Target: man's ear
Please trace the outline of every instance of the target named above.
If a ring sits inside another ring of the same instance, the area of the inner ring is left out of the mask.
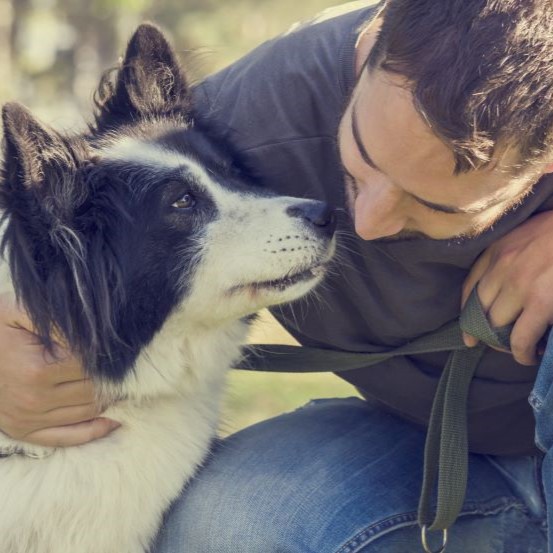
[[[3,108],[2,115],[4,134],[4,179],[3,186],[6,193],[16,188],[29,190],[33,189],[37,190],[45,183],[45,175],[54,167],[74,165],[74,161],[67,146],[59,134],[40,123],[23,105],[14,102],[6,104]]]
[[[104,77],[95,96],[97,109],[96,121],[98,129],[114,127],[118,124],[147,117],[169,115],[173,113],[182,113],[188,108],[190,95],[186,79],[173,50],[161,31],[154,25],[146,23],[139,26],[130,40],[121,66],[116,75],[115,84],[110,83],[108,75]]]

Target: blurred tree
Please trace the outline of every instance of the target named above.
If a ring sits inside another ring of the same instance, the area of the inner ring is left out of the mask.
[[[12,61],[12,50],[13,7],[10,0],[0,0],[0,98],[8,96],[11,92],[13,86]]]
[[[231,3],[224,0],[168,0],[157,2],[150,0],[0,0],[0,102],[15,97],[36,110],[45,118],[55,123],[69,125],[82,113],[89,113],[91,94],[102,70],[114,66],[123,50],[125,42],[140,21],[147,19],[158,23],[172,35],[176,47],[196,79],[230,63],[267,38],[285,30],[293,21],[307,17],[336,2],[332,0],[280,0],[278,4],[271,0],[236,0]]]

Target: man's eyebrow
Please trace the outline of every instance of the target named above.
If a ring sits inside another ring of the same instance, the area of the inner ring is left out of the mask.
[[[360,136],[355,108],[356,104],[354,103],[352,107],[352,134],[355,142],[363,160],[368,165],[372,168],[382,173],[383,172],[374,162],[367,152],[363,143]]]
[[[495,202],[491,201],[484,205],[476,208],[461,208],[454,206],[443,204],[439,204],[425,200],[409,192],[404,191],[410,196],[419,203],[433,210],[449,214],[473,214],[482,212],[499,202]],[[355,142],[363,161],[373,169],[385,174],[376,164],[368,153],[361,139],[355,109],[356,105],[355,102],[352,106],[352,134]]]

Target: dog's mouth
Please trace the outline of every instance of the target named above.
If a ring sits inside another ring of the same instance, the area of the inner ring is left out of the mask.
[[[312,280],[324,275],[327,263],[319,263],[305,270],[286,276],[282,278],[264,281],[254,282],[237,286],[232,289],[232,292],[245,290],[262,291],[273,291],[282,292],[294,285]]]

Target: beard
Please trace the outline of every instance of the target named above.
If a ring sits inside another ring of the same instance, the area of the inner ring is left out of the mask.
[[[403,241],[422,240],[420,239],[432,240],[433,238],[424,233],[417,231],[405,229],[398,233],[388,236],[377,238],[370,241],[376,243],[385,243]]]

